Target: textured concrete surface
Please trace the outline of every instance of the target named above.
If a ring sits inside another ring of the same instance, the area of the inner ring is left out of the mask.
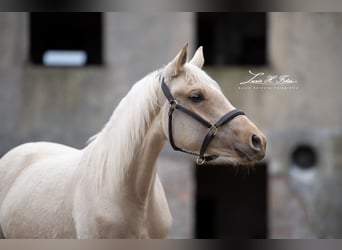
[[[96,67],[74,68],[50,68],[31,65],[28,59],[29,17],[27,13],[0,13],[0,112],[2,119],[0,126],[0,154],[22,142],[33,140],[43,140],[59,142],[77,147],[83,147],[89,137],[98,132],[108,120],[117,104],[126,94],[134,83],[149,73],[163,66],[173,58],[186,41],[193,41],[193,15],[189,13],[138,14],[134,13],[104,13],[104,64]],[[192,51],[194,44],[190,42]]]
[[[275,176],[269,178],[269,185],[270,187],[268,196],[269,200],[268,204],[269,208],[269,238],[278,239],[290,239],[313,238],[317,238],[313,231],[312,226],[309,222],[306,214],[303,205],[295,193],[289,187],[288,179],[283,176]]]
[[[194,199],[195,195],[194,165],[192,160],[181,153],[172,152],[167,142],[164,152],[160,156],[157,163],[158,165],[158,173],[165,190],[165,192],[169,205],[173,219],[172,229],[168,238],[181,239],[194,238],[194,207],[195,203]]]
[[[342,129],[342,115],[340,111],[342,100],[339,95],[342,91],[340,66],[342,62],[342,15],[338,13],[272,13],[269,17],[269,52],[271,64],[275,73],[280,74],[287,74],[298,81],[299,90],[272,93],[264,99],[264,105],[260,106],[268,119],[265,123],[270,146],[268,152],[271,174],[281,174],[289,180],[285,183],[298,199],[304,210],[315,236],[321,238],[340,238],[342,234],[342,202],[340,193],[342,174],[340,160],[340,156],[342,152],[341,141]],[[318,160],[312,169],[303,171],[291,162],[291,153],[298,144],[304,144],[312,146],[316,152]],[[283,184],[275,182],[274,189]],[[301,212],[297,214],[293,212],[293,216],[299,216]]]

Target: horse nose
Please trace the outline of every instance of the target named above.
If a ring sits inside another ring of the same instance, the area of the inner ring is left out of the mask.
[[[250,145],[253,150],[257,152],[261,151],[263,149],[262,140],[258,135],[254,134],[250,137]]]

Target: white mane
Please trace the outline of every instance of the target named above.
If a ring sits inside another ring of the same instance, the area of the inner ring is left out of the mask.
[[[101,131],[90,139],[90,144],[86,147],[84,157],[81,163],[85,164],[97,184],[96,188],[98,191],[104,182],[111,183],[111,187],[118,187],[117,183],[112,182],[122,180],[128,167],[135,158],[136,147],[141,147],[143,137],[158,109],[158,99],[157,94],[160,87],[159,78],[159,74],[157,71],[148,75],[133,85],[133,86],[126,96],[122,99],[117,107],[114,111],[110,119]]]

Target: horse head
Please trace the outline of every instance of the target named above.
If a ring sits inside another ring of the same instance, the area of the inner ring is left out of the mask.
[[[204,59],[202,47],[198,49],[191,60],[187,63],[187,43],[177,55],[164,69],[162,73],[162,86],[165,97],[169,100],[162,106],[162,123],[163,131],[170,141],[174,149],[183,151],[199,155],[197,163],[201,164],[208,160],[220,156],[232,163],[245,164],[250,164],[263,158],[266,150],[266,138],[253,122],[251,122],[243,112],[236,109],[223,94],[218,84],[202,70]]]

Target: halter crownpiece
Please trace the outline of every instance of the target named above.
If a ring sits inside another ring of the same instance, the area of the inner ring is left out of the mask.
[[[222,116],[216,123],[212,123],[202,118],[202,117],[188,109],[180,105],[172,95],[168,87],[165,82],[164,77],[161,77],[161,87],[164,94],[170,104],[170,107],[168,115],[169,117],[168,126],[169,140],[172,147],[175,151],[179,151],[193,155],[198,156],[195,162],[199,165],[203,165],[206,162],[219,158],[215,155],[204,156],[206,150],[212,140],[216,135],[218,131],[219,127],[232,120],[237,116],[246,114],[242,110],[236,109],[229,112]],[[199,154],[192,152],[184,150],[175,145],[173,135],[172,124],[173,114],[176,109],[183,112],[208,128],[208,132],[203,140],[202,145],[200,149]]]

